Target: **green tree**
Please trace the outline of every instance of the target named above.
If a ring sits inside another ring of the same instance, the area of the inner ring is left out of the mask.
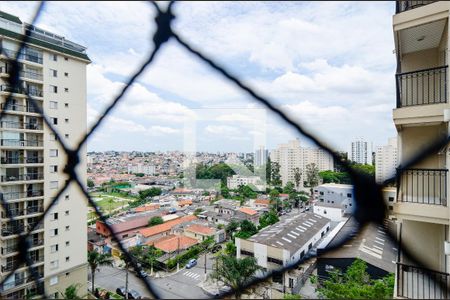
[[[112,264],[112,258],[110,254],[101,254],[99,253],[95,250],[91,251],[88,251],[88,256],[87,254],[88,262],[91,272],[91,279],[92,287],[91,292],[94,292],[95,273],[99,265],[100,266],[111,266]]]
[[[294,187],[294,183],[293,183],[289,181],[289,183],[288,181],[283,189],[283,193],[290,194],[294,193],[295,191]]]
[[[78,283],[76,284],[72,284],[67,287],[64,292],[65,293],[59,292],[62,296],[62,299],[82,299],[82,297],[78,296],[78,291],[81,286],[82,285]]]
[[[269,184],[270,186],[271,182],[271,180],[272,172],[271,170],[272,164],[269,156],[265,165],[265,174],[266,172],[265,177],[268,185]]]
[[[297,294],[284,294],[283,297],[283,299],[301,299],[301,295]]]
[[[229,177],[236,174],[235,173],[231,167],[224,163],[218,163],[220,164],[213,165],[209,167],[203,164],[198,164],[196,167],[196,178],[199,179],[220,179],[222,184],[226,185],[227,179],[227,177]]]
[[[298,191],[301,182],[302,174],[301,170],[297,167],[295,168],[294,169],[294,176],[295,186]]]
[[[249,186],[247,185],[240,185],[238,189],[238,193],[245,198],[248,198],[253,199],[257,197],[257,193]]]
[[[150,217],[148,224],[149,227],[157,225],[165,223],[164,222],[164,221],[161,216],[155,216],[151,218]]]
[[[306,166],[306,182],[307,184],[311,189],[312,192],[313,188],[319,184],[319,178],[320,180],[319,174],[319,170],[315,163],[311,163],[307,165]]]
[[[194,216],[197,216],[204,211],[203,210],[202,208],[197,208],[193,213]]]
[[[373,280],[367,272],[367,264],[360,259],[356,259],[347,269],[345,274],[338,270],[330,272],[330,279],[323,282],[322,286],[318,291],[321,296],[331,299],[389,299],[393,297],[394,287],[394,274],[390,274],[378,280]]]
[[[240,259],[233,256],[220,255],[216,257],[217,267],[212,273],[211,276],[212,278],[222,282],[226,285],[230,287],[234,292],[236,299],[240,299],[242,292],[247,284],[253,279],[256,272],[261,269],[257,264],[256,258],[252,257],[247,257]]]
[[[279,198],[279,194],[280,194],[278,190],[276,189],[272,189],[269,193],[270,204],[271,208],[276,210],[278,212],[280,209],[281,211],[281,202]]]
[[[230,198],[230,193],[228,187],[227,188],[226,184],[221,183],[221,195],[225,198]]]
[[[153,188],[155,187],[141,191],[139,191],[139,198],[142,200],[144,200],[148,198],[149,197],[153,197],[161,195],[162,191],[160,188]]]
[[[270,176],[271,180],[270,180],[272,185],[275,186],[281,186],[282,183],[281,178],[280,171],[280,167],[279,163],[275,162],[273,162],[271,166],[271,172]]]
[[[87,185],[89,188],[93,188],[95,185],[94,181],[90,179],[87,179]]]
[[[137,177],[143,177],[146,175],[143,173],[135,173],[133,174]]]
[[[234,235],[236,236],[234,237],[240,237],[238,238],[246,239],[257,233],[258,231],[257,227],[251,222],[247,220],[243,220],[240,224],[240,231]]]
[[[324,183],[341,183],[340,180],[339,174],[340,173],[329,170],[325,171],[323,171],[319,172],[319,175],[323,182]]]
[[[236,249],[237,249],[235,245],[232,241],[230,241],[225,244],[224,254],[231,256],[236,256]]]
[[[277,223],[279,220],[277,213],[275,211],[271,210],[272,211],[266,212],[260,216],[259,221],[259,229],[261,229],[273,224]]]
[[[225,227],[225,229],[227,237],[232,237],[233,233],[236,231],[239,226],[239,223],[237,221],[233,220]]]

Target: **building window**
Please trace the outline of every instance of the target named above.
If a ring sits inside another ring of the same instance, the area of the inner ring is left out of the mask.
[[[70,272],[66,272],[65,275],[65,276],[69,276],[70,274]]]
[[[67,72],[64,73],[65,77],[69,77],[69,73]]]
[[[322,191],[318,194],[323,195],[324,195],[324,193]]]
[[[289,278],[289,288],[293,288],[294,286],[294,279],[293,278]]]
[[[69,195],[67,193],[65,196],[65,200],[69,200]]]
[[[50,53],[50,60],[55,61],[57,61],[57,54],[54,54]]]
[[[65,138],[68,139],[69,139],[69,134],[65,134]]]
[[[310,250],[312,248],[312,244],[311,242],[308,246],[308,250]]]
[[[68,225],[66,226],[65,227],[65,231],[69,231],[70,230],[70,226]]]
[[[275,264],[282,265],[283,265],[283,261],[281,260],[270,257],[267,257],[267,261]]]
[[[52,157],[58,157],[58,149],[50,149],[49,156]]]
[[[50,93],[57,93],[58,91],[57,90],[57,86],[51,85],[50,86]]]
[[[66,210],[65,213],[66,216],[70,215],[69,214],[69,210]]]
[[[52,254],[53,253],[54,253],[58,251],[58,244],[54,244],[56,245],[51,245],[50,249]]]
[[[56,134],[50,133],[49,136],[49,140],[52,141],[57,141],[57,138]]]
[[[69,88],[65,88],[65,92],[69,92]]]
[[[50,70],[50,76],[53,77],[57,77],[57,70],[51,69]]]
[[[254,253],[252,252],[241,249],[240,252],[241,255],[245,255],[253,257],[254,255]]]
[[[52,124],[55,125],[59,124],[58,123],[58,119],[53,117],[50,118]]]
[[[58,187],[58,181],[50,181],[50,185],[49,183],[50,189],[57,189]]]
[[[57,213],[52,213],[52,220],[51,218],[52,222],[54,220],[58,220],[58,213],[56,212]]]
[[[50,269],[57,269],[59,264],[58,265],[58,260],[53,260],[55,261],[51,261],[50,264]]]
[[[300,259],[302,259],[304,257],[305,253],[305,251],[303,250],[300,255]]]
[[[392,202],[394,201],[394,197],[389,197],[389,201]]]
[[[57,173],[58,171],[58,166],[56,165],[50,165],[49,168],[50,169],[50,173]]]
[[[70,241],[66,241],[65,243],[66,247],[70,246]]]
[[[65,61],[68,61],[70,59],[68,57],[64,57]]]
[[[49,104],[50,109],[57,109],[57,104],[59,104],[55,101],[50,101]]]
[[[67,118],[65,118],[65,123],[69,123],[69,119]]]
[[[56,227],[55,229],[52,229],[50,230],[50,234],[53,238],[53,236],[57,236],[58,234],[58,230]]]
[[[68,108],[69,107],[69,103],[65,103],[65,107]]]
[[[58,276],[54,276],[50,278],[50,285],[54,285],[58,283]],[[57,296],[56,293],[55,296]]]
[[[350,198],[352,197],[352,194],[351,193],[347,193],[347,197]]]

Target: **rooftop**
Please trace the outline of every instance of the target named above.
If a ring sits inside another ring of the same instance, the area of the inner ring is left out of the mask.
[[[321,188],[319,187],[330,188],[336,188],[349,189],[353,189],[353,185],[345,184],[329,183],[325,183],[327,184],[322,184],[317,187]]]
[[[239,210],[239,211],[248,215],[256,215],[257,213],[258,212],[250,208],[246,207],[241,207]]]
[[[334,237],[328,239],[319,245],[318,250],[318,254],[320,258],[359,258],[374,266],[389,272],[395,272],[397,249],[395,245],[387,236],[384,231],[388,227],[396,236],[394,223],[386,220],[385,224],[382,226],[369,225],[365,227],[358,233],[358,222],[352,217],[345,222],[340,230],[333,230],[330,235],[334,233]],[[324,253],[323,252],[326,247],[333,247],[338,245],[349,236],[352,238],[343,245],[335,250]]]
[[[172,236],[167,236],[159,240],[154,242],[153,245],[154,247],[163,251],[167,253],[176,251],[176,250],[180,249],[180,250],[189,248],[190,247],[198,243],[196,239],[184,236],[180,236],[170,235]]]
[[[186,228],[185,230],[188,231],[201,234],[204,235],[211,235],[215,233],[215,231],[214,229],[207,226],[197,224],[193,224]]]
[[[310,212],[307,212],[284,219],[273,225],[265,228],[255,235],[249,238],[248,240],[278,248],[285,249],[293,253],[302,247],[319,231],[331,220]]]
[[[182,223],[192,221],[198,218],[197,217],[192,215],[188,216],[185,216],[181,218],[174,220],[169,221],[162,224],[143,229],[139,231],[144,237],[148,237],[167,231],[171,230],[174,226]]]

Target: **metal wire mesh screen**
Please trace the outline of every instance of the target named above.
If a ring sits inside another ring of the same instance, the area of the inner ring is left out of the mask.
[[[164,11],[158,4],[150,2],[157,14],[154,20],[157,29],[152,38],[153,48],[143,63],[129,78],[127,82],[118,95],[114,98],[94,125],[79,142],[75,149],[68,147],[48,118],[27,91],[26,97],[30,104],[42,116],[45,123],[55,135],[67,158],[64,173],[69,177],[54,199],[45,209],[32,227],[21,230],[18,245],[19,253],[17,265],[25,263],[35,283],[38,293],[48,298],[36,268],[32,267],[33,263],[29,253],[31,232],[41,224],[54,204],[61,196],[70,184],[75,184],[80,189],[95,212],[111,233],[119,248],[136,272],[141,272],[140,267],[135,260],[122,245],[111,226],[106,222],[106,218],[92,200],[85,187],[85,183],[81,181],[75,169],[80,162],[79,151],[104,120],[123,98],[131,86],[142,73],[150,66],[158,54],[163,54],[163,47],[169,41],[177,43],[195,58],[202,62],[214,70],[224,79],[229,81],[249,96],[254,101],[260,104],[292,128],[299,134],[309,139],[330,154],[335,160],[339,160],[334,151],[330,148],[312,132],[305,129],[301,123],[295,121],[289,117],[268,97],[263,96],[255,90],[249,87],[224,66],[217,63],[211,58],[195,48],[170,26],[175,17],[171,10],[175,2],[171,2]],[[382,225],[386,215],[386,207],[382,197],[381,190],[385,185],[393,183],[399,180],[402,170],[410,168],[423,159],[447,145],[449,136],[436,141],[415,155],[411,160],[401,167],[396,177],[391,178],[382,185],[377,184],[373,179],[352,169],[347,161],[342,162],[342,168],[349,173],[353,183],[356,205],[354,216],[358,223],[358,231],[371,223]],[[19,65],[17,61],[17,56],[12,56],[1,49],[3,53],[11,58],[12,65],[9,80],[10,92],[19,87]],[[1,204],[8,220],[12,222],[16,219],[9,209],[7,200],[2,195]],[[418,257],[413,256],[408,250],[400,245],[403,255],[407,256],[419,266],[425,266]],[[141,279],[150,293],[154,298],[160,298],[152,286],[151,280]],[[32,24],[34,25],[45,3],[41,3],[35,13]],[[345,244],[351,237],[350,235],[336,246],[327,248],[326,251],[332,250]],[[272,274],[268,274],[266,278],[255,279],[247,285],[252,285],[267,279]],[[25,46],[30,36],[26,35],[21,42],[20,49]],[[388,231],[387,235],[392,241],[399,242],[393,234]],[[1,284],[5,283],[18,266],[14,266],[13,270],[3,280]],[[310,255],[306,255],[296,265],[301,263],[310,258]],[[446,283],[438,280],[436,284],[446,287]],[[278,273],[297,266],[292,266],[281,269]],[[11,103],[12,99],[9,95],[5,105]],[[4,116],[4,109],[0,113],[0,121]]]

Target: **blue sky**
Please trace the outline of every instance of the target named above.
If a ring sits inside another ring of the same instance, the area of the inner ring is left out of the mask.
[[[352,138],[362,136],[376,145],[386,144],[388,138],[396,135],[392,120],[392,110],[395,104],[395,60],[392,27],[393,2],[228,2],[222,3],[180,2],[175,7],[175,27],[179,34],[242,78],[247,83],[275,101],[279,106],[335,148],[348,151]],[[88,150],[182,150],[187,139],[184,130],[186,124],[199,117],[205,121],[197,122],[196,141],[198,150],[211,151],[252,151],[255,136],[264,136],[269,149],[296,136],[292,130],[268,113],[264,128],[254,126],[254,112],[261,116],[261,107],[243,93],[187,53],[172,41],[160,53],[155,62],[136,83],[128,95],[88,143]],[[152,48],[151,36],[155,29],[153,22],[154,11],[147,2],[84,2],[80,3],[48,2],[37,25],[86,46],[93,63],[87,67],[88,105],[88,119],[91,124],[121,87],[129,74],[138,66]],[[1,2],[0,9],[18,16],[28,22],[36,2]]]

